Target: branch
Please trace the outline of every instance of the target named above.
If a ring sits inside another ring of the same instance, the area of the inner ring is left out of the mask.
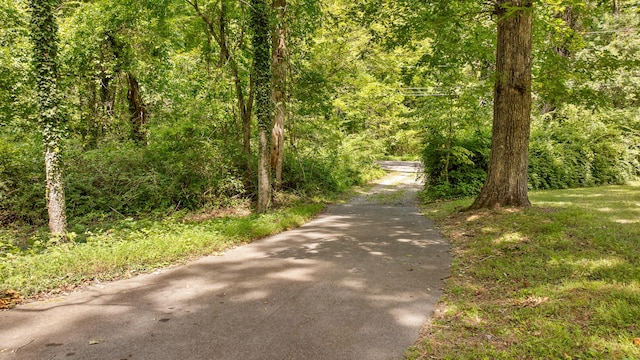
[[[196,13],[203,21],[207,25],[207,29],[214,39],[215,39],[219,46],[222,46],[222,41],[220,36],[215,30],[214,25],[210,18],[205,15],[200,9],[197,0],[183,0],[187,3],[193,7]]]

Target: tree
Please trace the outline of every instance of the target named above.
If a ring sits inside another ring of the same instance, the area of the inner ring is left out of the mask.
[[[531,103],[532,33],[532,0],[499,0],[496,5],[497,30],[496,74],[494,92],[494,115],[489,169],[485,183],[480,193],[472,205],[471,209],[498,207],[503,206],[526,207],[531,206],[528,196],[528,156],[530,129]]]
[[[270,133],[272,124],[272,110],[273,106],[271,97],[272,75],[271,68],[272,64],[271,57],[271,40],[269,30],[268,8],[265,0],[251,0],[251,21],[253,54],[253,73],[255,80],[256,104],[255,103],[258,128],[259,143],[258,150],[258,200],[257,211],[261,213],[266,212],[271,203]]]
[[[251,125],[252,107],[254,103],[254,89],[253,78],[250,76],[248,94],[246,96],[237,57],[232,51],[234,44],[229,44],[229,8],[226,0],[219,1],[219,8],[215,5],[217,14],[211,15],[207,15],[206,10],[201,7],[197,0],[185,0],[194,10],[206,25],[206,28],[209,34],[215,41],[219,47],[219,61],[218,66],[222,67],[228,64],[233,78],[239,115],[242,125],[242,134],[243,148],[248,161],[251,155],[250,137],[251,133]],[[238,44],[234,45],[242,49],[244,38],[244,29],[241,29]]]
[[[131,133],[131,137],[137,144],[144,144],[146,137],[144,133],[143,128],[147,121],[147,113],[146,106],[140,92],[139,84],[134,75],[129,72],[127,75],[129,86],[127,97],[129,104],[130,119],[132,128]]]
[[[276,14],[276,25],[272,35],[273,78],[272,79],[273,87],[272,91],[273,101],[275,108],[272,133],[271,154],[271,166],[275,173],[275,188],[279,190],[282,186],[282,178],[284,159],[284,125],[286,113],[286,109],[285,105],[286,99],[286,75],[288,71],[287,39],[285,23],[286,0],[274,0],[272,6]]]
[[[39,117],[44,144],[46,180],[46,195],[49,219],[49,228],[51,235],[63,237],[66,232],[66,219],[65,200],[61,159],[61,150],[65,123],[60,110],[60,99],[57,86],[58,80],[57,56],[58,50],[58,29],[54,12],[58,0],[29,0],[29,6],[31,13],[30,29],[33,46],[33,61],[37,86],[37,100],[39,108]]]

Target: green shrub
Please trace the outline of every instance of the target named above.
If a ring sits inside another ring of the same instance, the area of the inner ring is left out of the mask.
[[[621,126],[627,121],[633,121],[633,114],[621,114],[622,118],[609,119],[611,113],[596,113],[573,106],[567,106],[552,117],[535,118],[530,147],[529,183],[531,189],[560,189],[622,183],[637,176],[640,168],[638,164],[640,157],[637,144],[640,139],[638,132],[627,126]]]
[[[451,139],[433,131],[427,133],[426,144],[422,156],[426,174],[426,184],[424,196],[428,199],[449,198],[474,195],[478,193],[485,179],[489,160],[490,135],[484,129],[471,132],[462,132],[452,135]]]
[[[0,186],[0,225],[16,222],[38,225],[46,224],[46,205],[44,195],[45,191],[44,166],[44,161],[42,153],[42,148],[39,144],[40,140],[36,137],[23,136],[20,141],[0,135]]]
[[[96,149],[85,151],[77,147],[70,152],[73,160],[68,162],[67,171],[67,205],[70,217],[77,217],[94,212],[101,213],[115,213],[127,216],[161,209],[174,208],[194,209],[210,205],[222,205],[232,197],[245,194],[244,186],[232,163],[222,154],[218,143],[208,143],[199,139],[191,140],[183,134],[172,138],[162,138],[157,141],[152,141],[147,147],[141,147],[131,142],[103,142]]]
[[[640,175],[640,121],[633,111],[595,112],[574,106],[566,106],[551,116],[534,117],[530,142],[529,171],[529,188],[533,190],[544,189],[559,189],[623,183]],[[460,129],[449,136],[446,128],[426,132],[422,157],[425,167],[427,181],[424,194],[426,199],[451,198],[476,195],[483,185],[488,167],[490,144],[490,133],[488,128],[473,131]]]
[[[381,143],[376,141],[366,141],[364,136],[351,135],[345,137],[340,141],[322,146],[316,143],[308,142],[301,143],[295,150],[285,153],[283,189],[304,194],[332,193],[341,192],[354,185],[360,185],[370,180],[375,176],[380,174],[380,170],[374,162],[383,151]]]

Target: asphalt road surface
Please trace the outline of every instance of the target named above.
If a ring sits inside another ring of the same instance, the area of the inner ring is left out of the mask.
[[[330,206],[326,212],[302,227],[231,250],[221,256],[206,257],[186,265],[111,283],[95,285],[67,296],[23,305],[0,313],[0,359],[332,359],[402,359],[405,351],[417,339],[421,326],[429,319],[441,294],[442,280],[449,274],[450,258],[448,244],[419,212],[415,205],[415,193],[421,186],[417,176],[420,164],[408,162],[380,162],[390,173],[371,190],[344,204]]]

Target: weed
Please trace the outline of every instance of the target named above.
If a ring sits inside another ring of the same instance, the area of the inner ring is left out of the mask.
[[[21,250],[12,245],[10,240],[0,240],[0,260],[0,290],[14,290],[28,298],[44,292],[60,292],[95,281],[102,281],[128,277],[141,272],[148,272],[172,264],[180,264],[199,256],[215,254],[237,245],[302,225],[325,207],[319,203],[299,203],[288,208],[283,208],[266,215],[234,216],[211,218],[203,218],[177,212],[174,216],[136,220],[129,218],[107,224],[96,224],[92,227],[76,225],[74,229],[85,231],[81,233],[72,233],[70,237],[76,241],[65,244],[51,244],[42,239],[35,240],[28,249]],[[2,237],[8,233],[1,232]]]

